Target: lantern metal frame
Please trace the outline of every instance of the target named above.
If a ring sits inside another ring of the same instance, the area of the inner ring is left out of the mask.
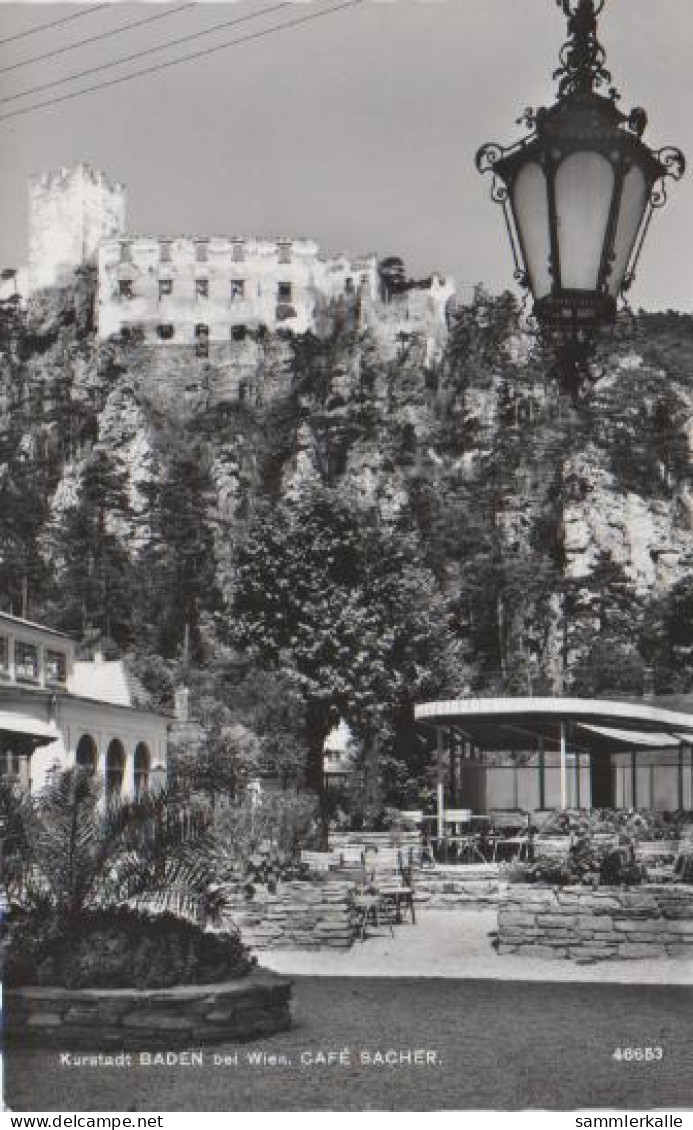
[[[525,290],[533,292],[529,258],[512,193],[520,173],[530,165],[539,166],[545,175],[547,199],[550,292],[534,298],[534,315],[543,330],[559,330],[560,336],[579,340],[591,335],[595,327],[615,320],[618,298],[630,288],[654,213],[667,202],[666,179],[679,180],[685,172],[686,160],[678,148],[670,146],[654,151],[641,140],[647,124],[647,113],[638,107],[626,115],[616,107],[619,96],[604,65],[606,56],[597,36],[597,20],[606,0],[555,0],[568,18],[568,39],[560,52],[560,64],[553,77],[559,80],[557,101],[549,108],[526,109],[519,120],[532,132],[507,148],[494,142],[483,145],[476,154],[477,170],[493,175],[491,198],[501,205],[515,268],[514,277]],[[558,171],[569,156],[579,153],[596,154],[606,159],[614,172],[613,186],[594,288],[588,289],[563,287],[556,182]],[[642,214],[620,264],[622,279],[612,277],[625,179],[632,168],[639,168],[646,186]],[[598,91],[608,86],[606,95]]]

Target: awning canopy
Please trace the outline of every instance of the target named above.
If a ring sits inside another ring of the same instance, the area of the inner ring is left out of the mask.
[[[424,703],[415,707],[415,721],[420,724],[451,729],[480,749],[497,750],[525,750],[536,747],[541,739],[547,749],[560,746],[561,728],[566,728],[571,748],[600,752],[637,748],[670,749],[685,743],[693,745],[693,713],[670,710],[647,703],[575,698],[473,698]]]
[[[60,734],[57,728],[52,724],[35,719],[29,715],[7,711],[0,711],[0,737],[8,738],[19,736],[25,739],[29,738],[34,746],[46,745],[59,739]]]

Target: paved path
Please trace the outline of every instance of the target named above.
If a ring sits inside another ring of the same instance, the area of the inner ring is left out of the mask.
[[[356,941],[350,950],[299,951],[295,950],[257,950],[258,961],[266,967],[285,974],[320,976],[439,977],[462,979],[643,984],[693,985],[693,959],[655,959],[601,962],[586,964],[560,959],[539,959],[510,954],[498,955],[491,945],[498,923],[495,908],[459,908],[454,910],[421,910],[416,926],[407,923],[395,928],[393,939],[387,929],[369,934],[365,942]]]

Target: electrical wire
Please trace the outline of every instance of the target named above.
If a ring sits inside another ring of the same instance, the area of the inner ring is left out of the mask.
[[[85,8],[80,11],[59,19],[39,25],[20,33],[0,39],[0,46],[23,39],[47,29],[59,26],[112,6],[110,2],[93,5]]]
[[[61,55],[84,46],[112,37],[126,31],[170,17],[182,11],[197,6],[192,2],[182,4],[175,8],[168,8],[164,11],[156,13],[145,18],[127,23],[86,38],[15,63],[0,67],[0,74],[8,73]]]
[[[217,52],[267,37],[277,32],[308,24],[329,15],[361,5],[366,0],[345,0],[345,2],[320,12],[314,13],[246,35],[176,59],[158,64],[102,83],[97,83],[81,90],[51,98],[33,105],[12,111],[0,116],[0,122],[23,116],[54,105],[121,84],[146,75],[157,73],[185,62],[207,57]]]
[[[76,80],[156,53],[163,50],[199,39],[216,31],[257,19],[289,6],[289,0],[284,0],[253,14],[249,14],[211,26],[207,29],[168,41],[119,58],[58,79],[0,98],[0,104],[11,102],[60,84]],[[183,8],[193,7],[193,4],[184,4]]]

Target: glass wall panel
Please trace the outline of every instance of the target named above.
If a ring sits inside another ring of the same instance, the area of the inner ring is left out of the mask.
[[[616,239],[614,245],[614,259],[608,285],[609,293],[615,297],[618,295],[633,247],[637,233],[643,218],[648,199],[648,191],[645,177],[641,169],[635,166],[627,174],[624,180]]]
[[[661,811],[673,811],[679,808],[679,771],[677,762],[675,766],[671,764],[656,766],[654,772],[654,807]]]
[[[614,781],[614,803],[617,808],[627,809],[633,807],[632,772],[631,753],[616,753],[612,755],[612,770]]]
[[[490,810],[495,809],[514,809],[516,805],[515,778],[515,767],[506,767],[490,766],[487,770],[487,806]]]
[[[588,809],[592,807],[591,789],[591,775],[590,758],[589,754],[580,754],[578,760],[579,784],[579,806],[584,809]]]
[[[589,755],[568,752],[566,756],[567,780],[567,788],[566,803],[568,808],[588,807],[591,800]],[[545,808],[559,808],[561,804],[560,752],[556,751],[548,751],[545,755]],[[580,775],[578,790],[578,771]]]
[[[535,297],[540,298],[550,293],[552,284],[550,269],[550,239],[546,175],[538,163],[530,163],[523,168],[516,178],[512,188],[512,203],[517,228],[520,233],[532,290]]]
[[[540,784],[538,758],[534,758],[528,765],[518,767],[518,807],[526,811],[534,811],[540,808]]]
[[[689,748],[685,748],[683,756],[683,792],[682,805],[685,810],[689,811],[693,809],[693,751]]]
[[[651,766],[641,764],[636,754],[636,789],[635,806],[639,808],[653,808],[653,803]]]
[[[574,153],[563,160],[557,171],[555,184],[561,280],[562,286],[567,289],[594,290],[597,285],[608,219],[615,185],[615,174],[610,162],[599,154],[587,150]]]

